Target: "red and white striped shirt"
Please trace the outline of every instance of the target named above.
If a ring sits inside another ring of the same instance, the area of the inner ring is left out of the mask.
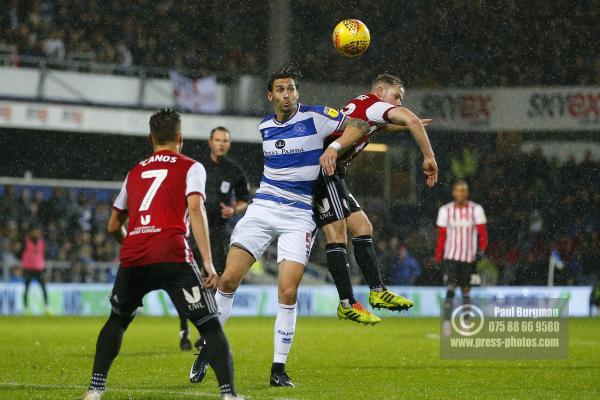
[[[478,246],[484,252],[487,245],[486,217],[482,206],[476,203],[470,201],[463,207],[459,207],[456,203],[451,202],[442,206],[439,210],[436,224],[439,230],[438,243],[436,251],[436,261],[441,261],[443,249],[443,259],[470,263],[476,260]]]

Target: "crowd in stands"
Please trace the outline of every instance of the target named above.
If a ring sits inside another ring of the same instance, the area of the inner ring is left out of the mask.
[[[33,228],[40,228],[43,233],[42,239],[45,243],[47,264],[54,267],[48,268],[50,282],[103,282],[111,280],[114,276],[113,267],[118,254],[118,247],[112,239],[107,236],[105,227],[110,214],[112,192],[56,188],[42,188],[36,189],[8,185],[3,188],[0,200],[0,263],[9,268],[11,280],[20,280],[22,273],[20,266],[24,242],[26,237]],[[92,268],[96,262],[109,263],[106,268]]]
[[[307,78],[316,80],[361,82],[371,76],[364,71],[385,71],[403,76],[410,86],[422,87],[593,84],[600,84],[600,57],[595,47],[600,31],[600,0],[577,2],[557,2],[541,7],[536,2],[460,0],[445,2],[385,2],[347,1],[342,8],[337,2],[317,0],[290,1],[292,17],[283,24],[291,29],[290,42],[291,57],[302,65]],[[192,71],[196,74],[215,72],[256,74],[265,70],[268,62],[269,20],[269,2],[219,1],[172,1],[140,0],[133,2],[114,0],[7,0],[0,11],[0,52],[60,59],[68,58],[115,64],[125,71],[131,66],[154,66]],[[347,18],[358,18],[366,23],[372,33],[372,44],[366,56],[350,59],[338,56],[331,43],[331,32],[337,22]]]
[[[19,60],[17,56],[46,57],[51,61],[71,60],[113,64],[117,66],[114,71],[126,73],[131,66],[172,68],[191,71],[195,75],[217,71],[235,73],[255,73],[259,70],[257,60],[259,53],[257,43],[263,43],[264,29],[256,29],[256,22],[264,19],[266,5],[261,2],[216,2],[140,0],[133,2],[114,0],[82,0],[74,2],[67,0],[8,0],[0,11],[0,53],[14,54],[19,64],[28,64],[26,59]],[[249,29],[239,30],[239,23],[247,24]]]
[[[471,199],[483,205],[488,219],[489,245],[485,256],[478,266],[483,285],[544,285],[547,281],[549,258],[554,249],[565,268],[556,271],[555,283],[567,285],[591,284],[600,277],[600,164],[587,154],[583,161],[570,160],[564,163],[546,159],[539,150],[529,154],[512,151],[497,151],[467,156],[459,151],[447,170],[470,183]],[[65,262],[51,272],[50,281],[78,282],[111,281],[118,261],[118,245],[104,232],[115,191],[53,188],[39,188],[8,185],[0,189],[0,261],[11,268],[11,279],[18,279],[20,255],[27,232],[33,227],[42,227],[48,260]],[[449,189],[440,188],[435,198],[429,199],[412,211],[412,219],[407,215],[390,216],[370,207],[365,207],[375,229],[375,237],[385,282],[390,285],[442,285],[440,266],[433,261],[436,234],[435,219],[438,207],[451,200]],[[310,260],[321,265],[326,265],[323,239],[321,234]],[[113,268],[91,268],[95,262],[108,262]],[[359,283],[362,276],[355,265],[353,271],[355,282]]]

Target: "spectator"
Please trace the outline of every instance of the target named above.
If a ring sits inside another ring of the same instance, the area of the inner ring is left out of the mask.
[[[389,285],[398,285],[403,286],[414,285],[417,279],[421,274],[421,268],[417,260],[411,256],[405,246],[401,245],[397,251],[397,256],[394,262],[391,266],[386,275],[386,279],[385,283]]]
[[[48,306],[48,297],[46,288],[45,267],[46,269],[45,254],[45,244],[40,227],[32,227],[24,242],[24,246],[21,258],[21,265],[23,269],[23,273],[25,286],[25,290],[23,296],[23,302],[25,310],[28,310],[28,297],[29,287],[32,280],[37,280],[41,287],[43,295],[44,305],[46,309],[46,313],[50,313]]]

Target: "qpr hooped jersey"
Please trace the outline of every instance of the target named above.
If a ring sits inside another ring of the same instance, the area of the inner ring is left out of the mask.
[[[120,262],[122,267],[141,266],[165,262],[194,263],[193,256],[186,239],[189,234],[189,225],[187,207],[187,197],[193,194],[198,194],[205,198],[206,173],[203,165],[181,154],[170,151],[159,151],[142,161],[130,170],[114,203],[114,209],[120,212],[127,212],[129,220],[127,234],[120,249]]]
[[[352,101],[348,102],[342,110],[342,113],[349,117],[366,121],[371,127],[369,134],[358,141],[348,150],[340,156],[339,160],[342,164],[346,164],[358,155],[368,144],[375,131],[381,126],[390,122],[387,116],[388,112],[397,106],[380,100],[375,94],[367,93],[356,97]],[[336,132],[328,137],[325,144],[328,145],[342,135],[342,132]]]
[[[312,197],[315,183],[320,171],[319,159],[323,152],[324,141],[331,134],[341,129],[345,115],[330,107],[318,106],[310,106],[299,104],[295,113],[284,122],[277,121],[274,115],[270,115],[261,121],[259,128],[263,141],[264,163],[264,170],[260,185],[255,195],[255,199],[269,200],[307,210],[312,212]]]

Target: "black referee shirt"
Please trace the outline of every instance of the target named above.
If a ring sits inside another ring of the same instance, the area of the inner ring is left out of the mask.
[[[233,200],[249,202],[249,191],[248,182],[242,170],[237,164],[227,157],[222,158],[219,163],[214,162],[210,156],[206,159],[201,161],[206,170],[207,177],[206,184],[206,201],[205,206],[207,213],[208,221],[210,225],[222,225],[226,224],[228,220],[221,217],[221,210],[220,203],[233,206]]]

